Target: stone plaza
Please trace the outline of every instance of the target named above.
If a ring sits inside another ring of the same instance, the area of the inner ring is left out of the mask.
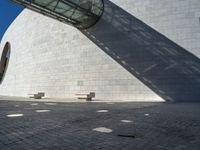
[[[84,150],[139,150],[199,150],[200,146],[200,103],[148,103],[94,102],[70,102],[66,103],[49,101],[51,102],[38,100],[36,101],[14,101],[10,98],[13,101],[5,100],[0,101],[0,149],[3,150]]]

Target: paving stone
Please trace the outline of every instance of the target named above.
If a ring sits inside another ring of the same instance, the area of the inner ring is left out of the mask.
[[[32,102],[0,101],[0,149],[3,150],[71,150],[112,150],[110,149],[119,150],[187,150],[198,150],[200,146],[200,108],[199,110],[200,103],[116,103],[111,105],[107,103],[57,103],[57,105],[46,105],[45,102],[38,102],[37,106],[31,106]],[[106,127],[103,129],[109,129],[113,131],[109,133],[103,133],[92,130],[100,127]],[[22,113],[24,116],[12,118],[7,117],[6,115],[12,113]],[[40,113],[34,112],[37,110],[51,110],[50,112]],[[99,110],[109,110],[109,113],[95,113]],[[149,114],[148,117],[143,114]],[[12,107],[16,105],[20,107]],[[125,123],[121,121],[125,119]],[[134,122],[129,122],[130,120]]]

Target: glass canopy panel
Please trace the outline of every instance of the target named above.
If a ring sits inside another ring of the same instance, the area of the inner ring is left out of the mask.
[[[12,1],[20,4],[30,9],[38,12],[58,20],[72,25],[78,28],[82,29],[87,28],[91,26],[96,23],[101,16],[103,12],[103,0],[10,0]]]

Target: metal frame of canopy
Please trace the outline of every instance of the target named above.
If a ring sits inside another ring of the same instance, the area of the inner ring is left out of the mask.
[[[104,8],[104,4],[103,0],[11,0],[11,1],[19,4],[24,6],[24,7],[50,17],[60,21],[71,25],[76,27],[80,29],[85,29],[90,27],[96,23],[99,19],[103,13]]]

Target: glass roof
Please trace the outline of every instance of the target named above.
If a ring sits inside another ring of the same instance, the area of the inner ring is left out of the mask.
[[[78,28],[82,29],[87,28],[91,26],[96,23],[102,14],[103,12],[103,0],[13,0],[11,1],[16,2],[30,9],[38,12],[56,19],[63,22],[70,24]]]

